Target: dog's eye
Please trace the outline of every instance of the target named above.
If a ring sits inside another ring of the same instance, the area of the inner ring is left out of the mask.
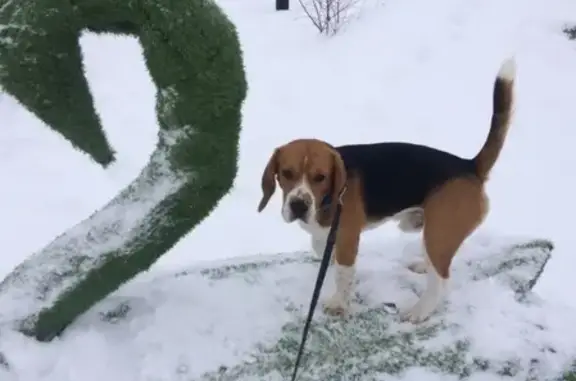
[[[282,176],[286,179],[289,180],[293,179],[294,175],[294,173],[290,170],[286,169],[281,171]]]
[[[326,177],[325,175],[321,174],[316,174],[313,178],[313,182],[314,182],[318,183],[324,181]]]

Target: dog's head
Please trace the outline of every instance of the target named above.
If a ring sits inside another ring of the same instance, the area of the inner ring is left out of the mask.
[[[277,181],[283,192],[282,215],[285,221],[289,223],[298,219],[308,223],[316,219],[316,212],[325,200],[336,201],[340,192],[345,185],[346,175],[344,164],[339,154],[328,144],[319,140],[311,139],[302,139],[293,141],[275,149],[262,175],[262,188],[263,196],[258,207],[259,213],[266,207],[275,190]]]

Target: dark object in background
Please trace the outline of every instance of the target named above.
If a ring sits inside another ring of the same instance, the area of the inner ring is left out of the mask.
[[[276,0],[276,9],[277,11],[282,10],[289,10],[289,0]]]

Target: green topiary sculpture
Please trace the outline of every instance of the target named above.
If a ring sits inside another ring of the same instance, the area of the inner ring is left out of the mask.
[[[55,239],[52,243],[17,267],[0,285],[0,324],[14,327],[41,340],[49,340],[59,334],[78,316],[122,284],[149,267],[206,216],[231,187],[237,171],[238,144],[241,119],[241,108],[247,89],[240,45],[234,26],[211,0],[0,0],[0,85],[38,117],[101,165],[106,166],[114,161],[114,153],[106,139],[83,73],[79,36],[82,30],[128,34],[138,36],[143,47],[147,67],[157,87],[157,114],[160,127],[158,144],[148,164],[131,184],[99,211]]]

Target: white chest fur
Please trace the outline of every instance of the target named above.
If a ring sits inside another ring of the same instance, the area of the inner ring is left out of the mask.
[[[321,227],[315,219],[307,223],[300,220],[298,222],[299,226],[305,231],[310,234],[311,238],[311,245],[314,253],[317,257],[321,258],[325,247],[329,231],[329,227]]]

